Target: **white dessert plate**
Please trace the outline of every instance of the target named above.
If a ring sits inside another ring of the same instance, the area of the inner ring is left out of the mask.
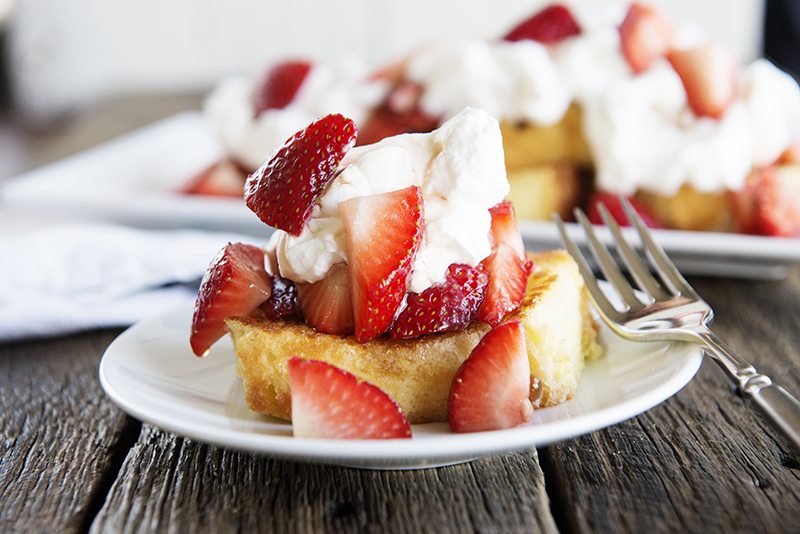
[[[223,338],[206,358],[196,358],[189,349],[188,336],[192,309],[184,306],[140,322],[124,332],[107,349],[100,366],[101,384],[111,399],[132,416],[177,434],[213,444],[295,460],[376,469],[405,469],[441,466],[514,450],[543,446],[603,428],[644,412],[672,396],[691,380],[701,366],[702,354],[699,348],[687,344],[637,343],[625,341],[605,329],[600,335],[607,354],[586,366],[575,398],[559,406],[535,411],[534,420],[526,426],[500,431],[456,434],[451,432],[446,423],[412,425],[413,438],[406,440],[334,440],[293,438],[290,423],[251,412],[245,403],[240,379],[236,375],[236,358],[229,337]]]
[[[177,193],[193,175],[220,158],[223,151],[201,113],[194,111],[178,114],[76,155],[0,183],[0,206],[7,209],[42,210],[49,214],[60,213],[94,217],[145,227],[194,227],[242,232],[264,236],[269,230],[237,199],[205,197]],[[787,266],[800,263],[800,239],[785,239],[717,233],[656,230],[654,234],[684,273],[761,278],[780,278],[786,275]],[[520,228],[529,249],[561,247],[557,229],[550,222],[521,221]],[[584,238],[575,225],[569,225],[577,242],[582,242]]]

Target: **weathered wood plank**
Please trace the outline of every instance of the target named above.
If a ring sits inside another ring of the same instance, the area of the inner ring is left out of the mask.
[[[694,381],[670,401],[630,421],[585,437],[550,447],[540,454],[560,526],[579,531],[648,532],[797,532],[800,515],[800,461],[783,440],[777,437],[749,404],[736,394],[724,375],[712,361],[707,361]],[[761,369],[796,393],[800,390],[800,270],[795,269],[789,280],[782,282],[752,282],[693,279],[692,283],[719,312],[715,330]]]
[[[56,526],[62,532],[79,532],[97,511],[111,483],[107,476],[112,476],[118,451],[125,452],[128,448],[123,444],[131,432],[137,433],[140,425],[126,416],[111,403],[100,388],[97,372],[100,356],[117,331],[104,331],[58,339],[0,346],[0,436],[0,531],[41,531]]]
[[[277,532],[444,532],[448,531],[555,532],[535,450],[446,468],[412,471],[371,471],[296,463],[223,449],[176,437],[145,425],[139,440],[128,457],[106,503],[92,527],[92,532],[137,532],[160,530],[196,532],[235,530]]]

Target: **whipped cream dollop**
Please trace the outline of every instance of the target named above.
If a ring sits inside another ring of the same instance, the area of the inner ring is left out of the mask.
[[[283,109],[269,109],[256,116],[254,93],[258,87],[256,81],[242,77],[234,77],[222,81],[207,98],[204,107],[204,112],[228,153],[250,169],[255,169],[292,135],[319,117],[331,113],[340,113],[351,118],[358,124],[365,120],[370,110],[384,98],[388,88],[385,82],[370,80],[365,66],[351,58],[332,63],[318,63],[313,65],[291,103]]]
[[[347,261],[344,228],[338,205],[347,199],[398,190],[413,185],[421,187],[425,222],[422,241],[412,269],[409,291],[420,292],[443,279],[449,265],[460,262],[474,267],[492,251],[489,236],[491,225],[490,208],[504,199],[508,192],[501,135],[498,121],[481,109],[467,108],[434,131],[426,134],[408,134],[387,138],[375,144],[353,148],[340,165],[340,171],[320,199],[302,233],[295,237],[277,229],[274,243],[281,275],[296,282],[314,282],[322,279],[333,265]]]
[[[790,142],[792,127],[800,121],[800,92],[792,79],[765,60],[759,60],[742,70],[739,97],[733,101],[720,120],[696,116],[689,108],[680,78],[666,61],[659,61],[644,73],[610,82],[604,90],[582,101],[584,113],[584,132],[594,155],[597,187],[618,194],[633,194],[638,188],[664,195],[674,195],[684,184],[704,192],[740,189],[753,168],[774,162]]]
[[[571,96],[545,46],[533,41],[505,42],[490,42],[473,40],[461,43],[435,45],[414,55],[407,66],[406,76],[425,87],[420,104],[424,112],[432,116],[452,117],[466,106],[482,108],[495,118],[511,121],[528,121],[544,125],[554,124],[562,118],[570,103]]]

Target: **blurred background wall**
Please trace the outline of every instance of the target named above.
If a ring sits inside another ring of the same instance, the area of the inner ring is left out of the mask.
[[[446,1],[416,0],[340,0],[333,2],[306,0],[287,2],[240,0],[0,0],[0,13],[6,48],[8,85],[20,114],[36,122],[61,115],[65,111],[115,94],[146,91],[150,92],[207,91],[221,76],[232,73],[257,74],[272,60],[289,56],[327,60],[341,54],[356,54],[375,65],[399,56],[421,43],[439,38],[496,37],[549,1],[541,0],[456,0]],[[672,19],[692,21],[744,60],[759,56],[762,42],[763,0],[656,0]],[[597,4],[605,0],[573,0],[571,4]]]

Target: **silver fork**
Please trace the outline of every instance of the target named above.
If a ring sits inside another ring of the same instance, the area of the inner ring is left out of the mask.
[[[615,247],[640,292],[648,298],[642,300],[623,274],[607,248],[598,238],[590,222],[580,209],[575,209],[575,215],[587,236],[594,259],[624,305],[622,309],[615,307],[605,295],[582,252],[568,234],[565,225],[558,215],[553,216],[566,248],[575,260],[600,316],[611,329],[624,338],[637,341],[683,341],[701,345],[707,355],[712,357],[725,371],[738,386],[742,393],[752,398],[770,422],[787,437],[796,450],[800,451],[800,402],[787,391],[759,372],[708,328],[714,317],[711,307],[698,295],[655,241],[639,216],[626,200],[621,199],[627,216],[637,229],[649,264],[659,276],[661,283],[651,273],[644,259],[625,239],[618,225],[603,205],[599,205],[601,216],[614,237]]]

